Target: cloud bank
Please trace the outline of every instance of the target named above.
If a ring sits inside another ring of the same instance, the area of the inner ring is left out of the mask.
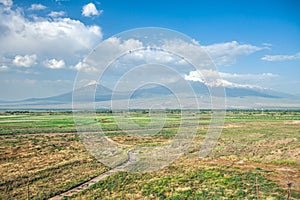
[[[232,42],[221,43],[204,46],[204,48],[209,54],[217,66],[229,65],[235,63],[238,57],[245,56],[247,56],[251,54],[261,50],[266,49],[266,47],[260,47],[249,44],[241,44],[236,41],[230,41]]]
[[[267,61],[286,61],[300,59],[300,52],[297,53],[292,55],[266,55],[260,59]]]
[[[199,82],[203,83],[208,86],[213,87],[218,87],[220,86],[232,88],[239,88],[258,89],[262,89],[262,87],[254,84],[245,84],[247,83],[251,83],[254,79],[257,83],[260,79],[260,81],[264,81],[279,77],[277,74],[268,73],[256,74],[242,74],[230,73],[220,72],[213,70],[207,70],[203,69],[205,70],[200,70],[192,71],[187,75],[185,75],[185,79],[191,81]]]
[[[76,63],[91,51],[92,48],[102,40],[102,34],[101,27],[94,25],[87,26],[80,21],[65,17],[57,18],[55,17],[62,16],[63,13],[56,13],[52,12],[48,15],[52,15],[53,19],[45,17],[41,17],[30,19],[26,17],[20,8],[15,9],[11,8],[7,9],[0,5],[0,45],[1,43],[0,55],[4,56],[7,59],[13,59],[14,61],[11,65],[27,67],[30,64],[20,63],[25,59],[29,59],[26,57],[21,59],[20,55],[35,55],[35,62],[40,63],[46,59],[54,58],[58,60],[64,59],[67,63]],[[8,6],[13,4],[6,2],[4,2]]]

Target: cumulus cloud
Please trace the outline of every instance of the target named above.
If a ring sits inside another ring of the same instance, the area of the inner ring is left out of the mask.
[[[30,10],[42,10],[47,8],[47,7],[41,4],[32,4],[29,9]]]
[[[15,66],[22,67],[30,67],[35,64],[36,64],[36,61],[37,57],[34,53],[33,55],[27,55],[23,56],[19,55],[16,55],[12,62]]]
[[[105,47],[107,49],[107,53],[113,53],[112,55],[116,53],[117,52],[127,52],[126,58],[121,60],[124,62],[129,63],[135,63],[143,61],[143,62],[148,63],[154,62],[154,63],[158,62],[159,63],[175,63],[178,59],[176,60],[175,56],[167,52],[161,51],[163,50],[152,49],[148,47],[145,47],[143,43],[140,41],[135,39],[131,39],[125,40],[123,41],[116,37],[111,37],[113,38],[109,38],[106,42]]]
[[[8,70],[8,67],[4,65],[3,65],[1,66],[0,67],[0,71],[4,71]]]
[[[166,49],[172,53],[176,52],[179,56],[184,55],[186,56],[193,61],[193,63],[204,68],[210,68],[212,67],[212,63],[210,58],[207,54],[203,47],[199,46],[198,42],[194,40],[191,41],[193,42],[188,42],[179,39],[175,39],[175,40],[165,40],[162,46],[162,49]]]
[[[128,59],[131,59],[136,61],[140,60],[141,61],[150,62],[167,63],[165,64],[171,63],[175,63],[178,59],[173,55],[163,51],[159,51],[155,50],[146,49],[142,51],[136,51],[132,52],[128,55]]]
[[[81,71],[89,73],[93,73],[99,71],[94,67],[93,67],[86,63],[82,62],[78,62],[74,67],[71,67],[71,69],[79,71]]]
[[[81,59],[90,52],[92,48],[102,40],[102,34],[100,26],[94,25],[88,26],[77,20],[66,18],[55,18],[51,20],[48,18],[43,18],[39,17],[38,19],[30,20],[25,17],[20,9],[13,9],[5,10],[0,7],[0,33],[1,31],[0,42],[1,46],[0,51],[0,55],[28,55],[35,54],[39,57],[54,58],[64,58],[65,61],[74,63]]]
[[[109,62],[115,59],[117,58],[115,57],[125,52],[128,52],[132,50],[141,48],[143,47],[143,43],[138,40],[132,39],[125,40],[123,41],[119,39],[121,38],[112,37],[107,40],[106,40],[102,43],[101,44],[100,48],[94,49],[97,51],[90,55],[87,61],[87,64],[91,67],[95,68],[98,67],[102,67],[106,65],[108,61]],[[81,66],[81,64],[80,64],[74,69],[81,69],[79,70],[85,69],[89,66]]]
[[[300,59],[300,52],[297,53],[292,55],[266,55],[260,59],[267,61],[284,61],[293,60]]]
[[[66,13],[63,11],[52,11],[47,15],[54,18],[57,17],[61,17],[65,15]]]
[[[235,63],[238,57],[242,56],[246,56],[258,51],[265,49],[267,48],[265,47],[260,47],[249,44],[241,44],[236,41],[232,41],[230,42],[214,44],[202,47],[209,53],[209,54],[217,66],[228,65]]]
[[[224,43],[218,43],[210,45],[204,46],[199,46],[198,42],[194,40],[191,44],[181,40],[171,40],[169,41],[165,41],[163,48],[167,49],[172,50],[179,53],[182,52],[182,54],[187,55],[194,60],[196,60],[199,66],[206,67],[210,68],[214,64],[218,66],[224,66],[234,64],[238,58],[242,56],[246,56],[261,50],[268,48],[269,47],[260,47],[249,44],[242,44],[235,41],[228,42]]]
[[[0,0],[0,4],[1,2],[4,6],[11,7],[13,5],[13,1],[11,0]]]
[[[61,60],[52,59],[44,61],[44,66],[50,69],[62,69],[66,67],[64,60]]]
[[[96,6],[94,5],[96,4],[90,3],[87,4],[82,7],[82,15],[86,17],[97,16],[101,15],[103,11],[104,10],[97,10]]]

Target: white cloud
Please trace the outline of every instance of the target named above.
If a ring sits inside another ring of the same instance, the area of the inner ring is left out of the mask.
[[[51,20],[48,18],[43,18],[39,17],[38,19],[30,20],[24,17],[21,9],[15,9],[3,10],[0,6],[0,33],[1,31],[0,42],[1,46],[0,51],[0,55],[26,55],[36,54],[38,58],[46,57],[47,58],[63,58],[67,62],[73,63],[81,59],[90,52],[92,48],[102,40],[102,35],[101,28],[95,25],[87,26],[80,21],[67,18],[55,18]]]
[[[99,82],[95,80],[92,80],[88,82],[85,86],[98,85],[99,85]]]
[[[170,64],[174,65],[175,64],[179,65],[180,63],[181,58],[178,57],[167,52],[156,50],[149,49],[145,48],[145,49],[141,49],[136,51],[132,50],[128,51],[130,52],[122,59],[118,61],[122,62],[124,64],[128,63],[131,64],[136,64],[151,63]],[[120,48],[128,48],[128,45],[130,46],[130,44],[121,44]],[[142,48],[142,43],[139,44],[139,41],[135,41],[137,46],[135,47],[140,47]],[[127,47],[123,47],[126,46],[127,46]]]
[[[210,68],[212,63],[209,57],[203,47],[199,46],[198,42],[194,40],[190,41],[193,43],[188,42],[178,39],[174,40],[165,40],[163,46],[162,44],[162,49],[167,49],[167,50],[172,52],[176,52],[179,56],[184,55],[188,56],[189,59],[192,59],[194,64],[197,63],[198,66],[204,67],[208,67]]]
[[[13,5],[13,1],[11,0],[0,0],[0,4],[1,2],[4,6],[11,7]]]
[[[8,67],[4,65],[3,65],[1,66],[0,67],[0,71],[7,71],[8,69]]]
[[[16,55],[13,61],[11,62],[15,65],[19,67],[30,67],[35,64],[36,64],[36,61],[37,57],[34,53],[33,55],[28,55],[22,56],[20,55]]]
[[[88,64],[92,66],[93,65],[101,66],[107,64],[107,61],[110,61],[116,58],[116,56],[120,55],[121,53],[128,52],[132,50],[141,48],[143,47],[143,43],[141,41],[133,39],[129,39],[121,42],[120,38],[112,37],[102,42],[100,50],[99,48],[95,49],[96,53],[91,54],[88,59]]]
[[[47,7],[41,4],[32,4],[30,8],[28,9],[33,10],[42,10],[47,8]]]
[[[262,45],[266,46],[267,47],[271,47],[273,45],[270,43],[263,43]]]
[[[264,79],[274,78],[279,77],[279,75],[271,73],[254,74],[243,74],[229,73],[219,72],[220,76],[223,78],[227,78],[239,80],[243,80]]]
[[[122,42],[121,42],[119,38],[117,38],[113,37],[108,40],[111,44],[119,46],[120,49],[123,50],[129,50],[127,49],[131,50],[141,48],[143,47],[143,43],[141,41],[134,39],[129,39]]]
[[[198,63],[199,66],[211,68],[213,65],[213,63],[218,66],[229,65],[235,63],[238,58],[242,56],[246,56],[258,51],[268,48],[269,47],[260,47],[249,44],[241,44],[236,41],[234,41],[223,43],[218,43],[210,45],[204,46],[199,46],[198,42],[194,40],[190,43],[180,40],[171,40],[169,41],[165,41],[163,48],[171,50],[178,53],[183,52],[182,55],[187,55],[191,58]]]
[[[131,51],[127,59],[129,60],[140,61],[144,61],[148,63],[155,62],[159,63],[172,64],[177,63],[178,65],[179,60],[178,56],[173,55],[167,52],[156,50],[155,50],[147,49],[147,48],[140,51]]]
[[[211,82],[205,83],[207,86],[214,87],[220,87],[235,88],[239,88],[256,89],[263,89],[262,87],[255,85],[245,84],[241,84],[232,82],[222,79],[217,79]]]
[[[203,47],[209,54],[217,66],[228,65],[235,63],[238,57],[242,56],[246,56],[258,51],[265,49],[267,48],[265,47],[260,47],[249,44],[241,44],[236,41],[232,41],[232,42],[221,43],[205,46]]]
[[[300,59],[300,52],[297,53],[293,55],[266,55],[260,59],[267,61],[282,61],[293,60]]]
[[[9,70],[15,72],[19,74],[23,74],[30,75],[28,74],[33,75],[39,75],[40,73],[36,71],[31,70],[27,68],[26,70],[18,70],[20,69]]]
[[[82,15],[86,17],[97,16],[102,14],[103,10],[97,10],[97,9],[95,5],[96,4],[90,3],[87,4],[82,7]]]
[[[185,75],[185,79],[191,81],[196,81],[201,82],[209,86],[213,87],[221,86],[233,88],[253,88],[260,89],[263,88],[254,84],[259,82],[257,81],[263,81],[270,80],[274,78],[279,77],[278,75],[270,73],[254,74],[241,74],[220,72],[213,70],[198,70],[196,71],[192,71],[187,75]]]
[[[74,67],[71,67],[71,69],[79,71],[83,71],[88,73],[92,73],[97,72],[97,69],[94,67],[92,67],[86,63],[82,62],[77,63]]]
[[[44,66],[51,69],[62,69],[66,67],[64,60],[61,60],[52,59],[44,61]]]
[[[63,11],[52,11],[47,15],[54,18],[57,17],[61,17],[65,15],[66,13]]]

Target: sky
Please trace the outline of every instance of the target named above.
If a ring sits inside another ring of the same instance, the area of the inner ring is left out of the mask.
[[[267,0],[223,1],[219,0],[205,1],[152,1],[146,1],[130,0],[126,1],[108,0],[87,1],[63,0],[43,0],[39,1],[31,0],[0,0],[0,100],[15,100],[36,97],[45,97],[60,94],[72,90],[77,73],[82,70],[87,70],[81,63],[98,44],[120,33],[131,29],[145,27],[160,27],[174,30],[182,33],[194,39],[207,51],[217,67],[217,71],[200,71],[203,73],[213,77],[216,72],[223,78],[220,83],[229,87],[247,87],[271,89],[296,95],[300,94],[300,1],[294,0]],[[108,40],[119,48],[132,48],[139,45],[138,41],[125,42],[121,43],[115,40]],[[184,76],[188,80],[203,81],[194,70]]]

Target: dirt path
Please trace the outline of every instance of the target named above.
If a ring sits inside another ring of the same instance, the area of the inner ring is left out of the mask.
[[[215,159],[211,160],[209,159],[205,159],[200,161],[204,168],[208,166],[214,167],[214,165],[229,165],[234,166],[238,168],[243,171],[254,170],[258,168],[266,169],[270,170],[270,173],[266,173],[263,175],[270,179],[275,181],[280,187],[285,188],[287,187],[287,182],[293,182],[292,189],[296,192],[300,192],[300,185],[299,183],[300,179],[300,175],[297,171],[300,169],[296,166],[288,166],[272,164],[263,163],[247,162],[234,162],[226,160],[220,159]],[[73,195],[86,189],[92,185],[109,176],[115,173],[122,171],[125,166],[129,163],[135,162],[139,159],[136,152],[144,148],[138,148],[128,152],[129,159],[123,163],[119,166],[100,175],[76,187],[56,196],[49,199],[52,200],[59,200],[65,197],[69,197]],[[195,159],[188,161],[189,159],[184,161],[195,166],[199,166],[199,160]]]
[[[92,185],[109,176],[121,170],[118,169],[116,168],[111,170],[110,170],[88,181],[76,187],[58,195],[51,198],[49,199],[52,200],[59,200],[63,198],[64,197],[69,197],[77,193],[86,189]]]
[[[90,186],[111,175],[124,170],[123,170],[127,165],[138,161],[138,151],[147,149],[151,149],[153,147],[141,147],[129,151],[128,154],[128,159],[124,162],[122,163],[118,166],[86,182],[80,185],[65,192],[55,196],[49,199],[50,200],[59,200],[63,198],[64,197],[69,197],[82,191],[90,187]]]

